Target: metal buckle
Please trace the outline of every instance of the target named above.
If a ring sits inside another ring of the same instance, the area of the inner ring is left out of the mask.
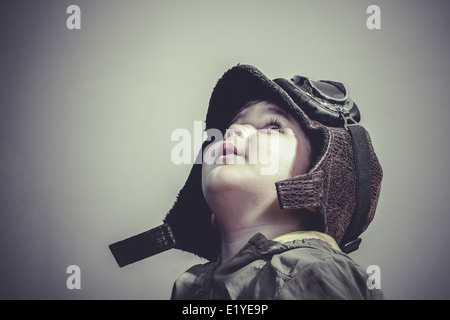
[[[344,121],[344,127],[347,131],[349,127],[359,125],[359,123],[352,117],[348,111],[344,111],[342,107],[337,107],[337,110]],[[351,121],[351,123],[348,122]]]

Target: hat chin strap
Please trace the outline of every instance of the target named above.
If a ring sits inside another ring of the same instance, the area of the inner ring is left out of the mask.
[[[122,267],[173,248],[176,246],[176,242],[169,224],[165,223],[157,227],[147,231],[112,244],[109,247],[120,268]]]

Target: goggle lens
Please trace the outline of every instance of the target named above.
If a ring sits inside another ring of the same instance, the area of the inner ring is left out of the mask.
[[[344,99],[346,95],[346,93],[341,90],[341,89],[334,85],[326,82],[320,81],[313,81],[314,80],[311,81],[314,85],[321,93],[326,95],[335,99]]]

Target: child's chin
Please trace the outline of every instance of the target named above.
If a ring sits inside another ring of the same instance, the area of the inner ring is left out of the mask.
[[[219,165],[214,168],[209,172],[206,180],[207,188],[214,190],[225,190],[231,188],[242,187],[246,187],[250,181],[255,181],[254,172],[253,168],[249,168],[247,165],[231,164],[225,164],[223,165]]]

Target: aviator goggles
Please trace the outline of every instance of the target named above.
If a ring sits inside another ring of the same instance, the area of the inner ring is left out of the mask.
[[[343,83],[327,80],[315,80],[302,76],[297,75],[292,78],[290,82],[285,79],[275,79],[274,81],[278,84],[292,96],[296,98],[295,100],[310,118],[320,122],[325,125],[335,127],[345,127],[346,129],[350,126],[358,124],[360,120],[360,113],[355,103],[350,98],[347,89]]]

